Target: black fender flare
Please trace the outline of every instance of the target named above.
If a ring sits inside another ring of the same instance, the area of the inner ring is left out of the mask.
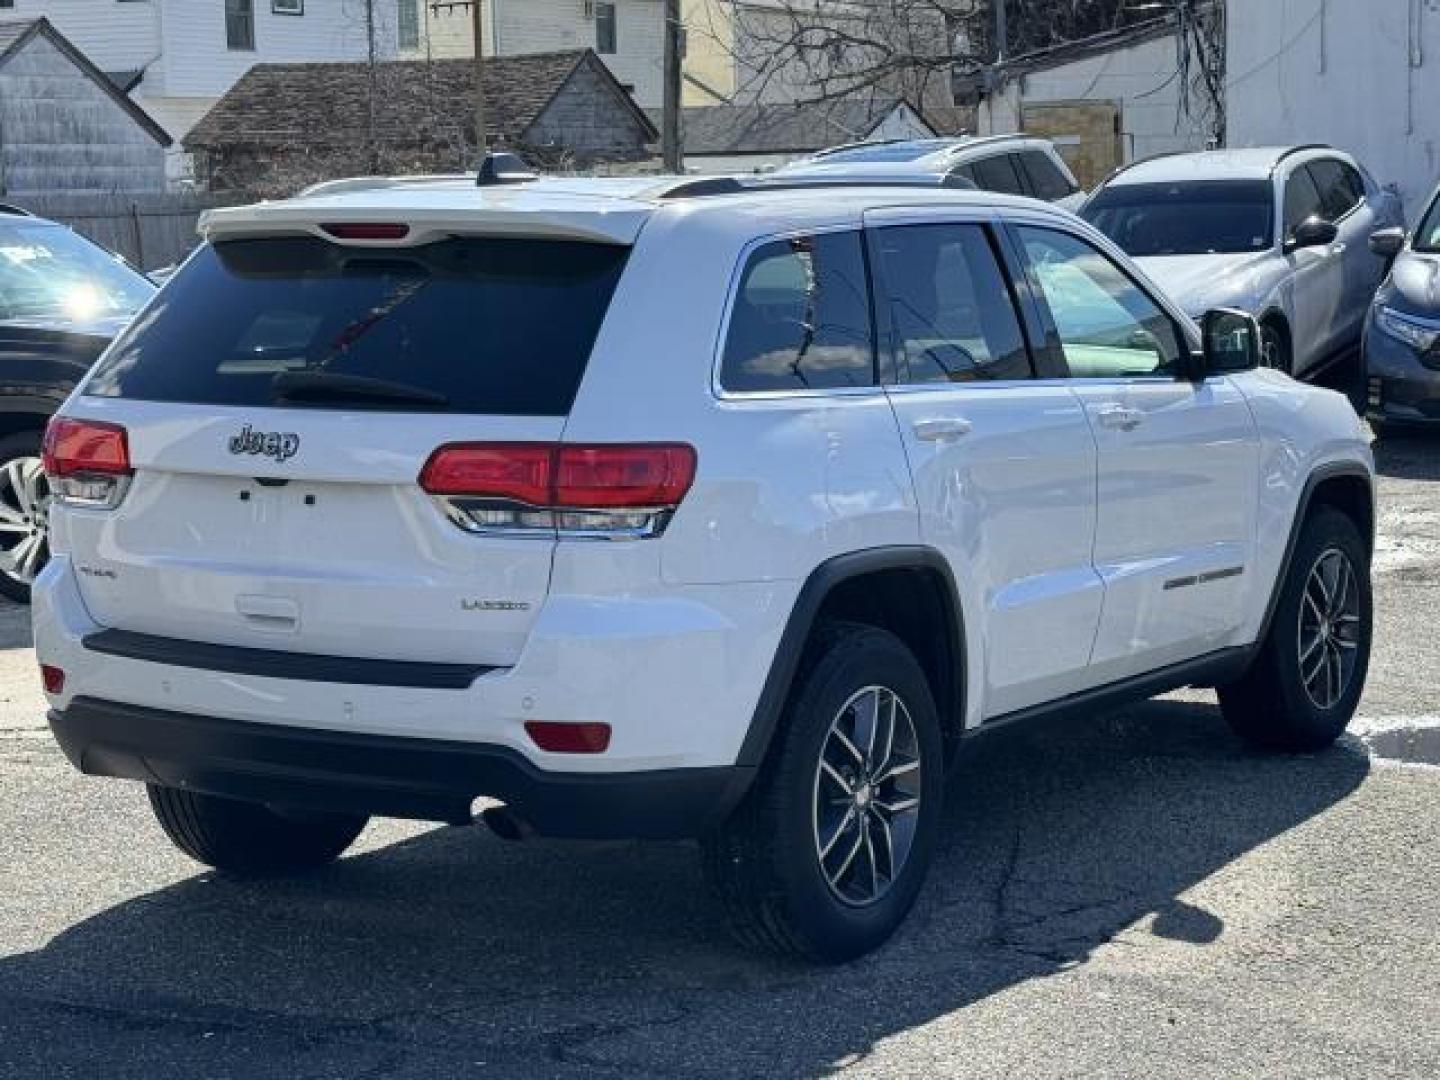
[[[735,764],[757,768],[765,760],[805,649],[824,602],[834,588],[845,581],[880,571],[913,570],[935,573],[946,584],[943,605],[947,613],[948,656],[952,658],[941,678],[950,686],[947,700],[936,701],[943,719],[954,716],[963,727],[966,704],[966,638],[959,595],[949,563],[940,552],[930,547],[903,545],[869,549],[838,555],[818,565],[804,581],[786,624]]]

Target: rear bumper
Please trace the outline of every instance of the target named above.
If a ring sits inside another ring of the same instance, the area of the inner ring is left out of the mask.
[[[176,788],[294,808],[318,809],[461,823],[470,820],[472,800],[482,796],[498,799],[539,834],[556,837],[673,839],[698,836],[724,819],[748,788],[754,770],[736,766],[615,773],[564,773],[539,770],[515,750],[499,746],[283,726],[173,712],[80,697],[50,714],[51,729],[68,759],[84,773],[145,781]]]

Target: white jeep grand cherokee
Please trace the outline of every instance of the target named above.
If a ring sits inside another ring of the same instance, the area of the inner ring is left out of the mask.
[[[211,213],[204,245],[99,362],[47,432],[55,557],[36,585],[35,634],[56,738],[83,772],[145,781],[158,821],[181,850],[222,870],[263,874],[334,860],[374,814],[467,823],[477,796],[504,802],[487,817],[502,832],[578,837],[699,837],[721,899],[749,940],[828,961],[851,957],[884,942],[915,900],[938,836],[948,761],[962,740],[1023,717],[1090,710],[1188,685],[1215,686],[1238,734],[1261,747],[1310,751],[1337,739],[1354,711],[1366,675],[1371,629],[1372,461],[1360,423],[1343,397],[1255,368],[1259,331],[1247,315],[1213,313],[1203,335],[1093,228],[1044,204],[985,193],[863,188],[762,190],[712,181],[540,181],[493,187],[456,179],[337,187],[288,201]]]

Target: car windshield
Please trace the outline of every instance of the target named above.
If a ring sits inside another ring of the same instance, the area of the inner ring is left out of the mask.
[[[817,164],[827,164],[835,162],[860,162],[897,163],[914,161],[955,145],[952,139],[888,144],[883,143],[870,146],[859,146],[823,155],[811,162]]]
[[[1131,257],[1258,252],[1269,248],[1273,241],[1274,196],[1270,183],[1259,179],[1175,183],[1125,184],[1104,188],[1082,209],[1082,216],[1112,239]]]
[[[1426,253],[1440,253],[1440,192],[1438,192],[1426,211],[1415,233],[1412,246],[1414,250]]]
[[[0,219],[0,323],[58,322],[83,326],[131,318],[155,293],[154,286],[109,253],[63,226],[33,218]]]

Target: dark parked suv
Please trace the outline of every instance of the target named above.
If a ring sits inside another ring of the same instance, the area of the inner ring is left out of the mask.
[[[155,292],[153,285],[121,260],[64,226],[31,215],[14,207],[0,206],[0,595],[28,603],[31,583],[48,558],[49,489],[41,466],[40,445],[45,424],[114,336]]]

